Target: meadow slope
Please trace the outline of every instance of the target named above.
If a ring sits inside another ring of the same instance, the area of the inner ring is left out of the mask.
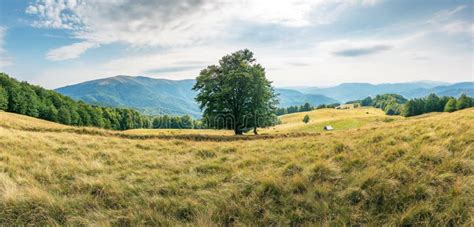
[[[184,225],[188,224],[209,225],[331,224],[396,225],[472,225],[474,213],[474,108],[451,113],[437,113],[410,118],[388,117],[379,114],[378,110],[318,110],[311,113],[312,122],[307,125],[300,123],[304,114],[282,117],[283,125],[261,131],[263,135],[249,140],[237,139],[233,136],[221,135],[219,131],[202,131],[207,140],[184,131],[170,133],[149,130],[122,132],[64,126],[19,115],[0,112],[0,225],[110,225]],[[339,125],[334,132],[322,132],[320,126],[329,123]],[[298,135],[298,130],[306,132]]]

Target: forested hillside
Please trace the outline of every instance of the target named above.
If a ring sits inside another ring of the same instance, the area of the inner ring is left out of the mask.
[[[0,72],[0,110],[21,114],[43,119],[68,125],[85,126],[92,126],[110,129],[115,129],[120,130],[136,128],[149,127],[149,120],[136,111],[130,109],[102,107],[87,104],[81,101],[77,101],[53,91],[42,88],[38,86],[31,85],[26,82],[20,82],[10,77],[6,74]]]

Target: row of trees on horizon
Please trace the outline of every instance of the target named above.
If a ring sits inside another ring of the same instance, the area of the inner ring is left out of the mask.
[[[463,94],[457,99],[454,97],[444,96],[440,97],[435,94],[431,94],[426,97],[421,98],[407,99],[400,95],[396,94],[384,94],[375,96],[374,98],[370,97],[360,100],[352,101],[347,103],[357,103],[361,106],[372,106],[384,110],[387,115],[401,115],[407,117],[419,115],[432,112],[452,112],[472,107],[474,107],[474,98],[468,96]]]
[[[316,109],[333,108],[334,108],[340,105],[339,103],[329,104],[321,104],[317,106],[313,106],[307,102],[302,105],[298,106],[298,105],[291,106],[284,108],[286,107],[277,108],[276,113],[277,116],[294,113],[311,111]]]

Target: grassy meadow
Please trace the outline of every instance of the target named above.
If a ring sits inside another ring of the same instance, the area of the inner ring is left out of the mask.
[[[373,107],[347,110],[326,109],[281,116],[282,124],[272,128],[260,130],[260,136],[232,136],[231,132],[214,130],[133,130],[124,132],[66,126],[10,113],[0,112],[0,225],[193,225],[303,225],[307,224],[326,225],[439,225],[444,226],[473,225],[474,214],[474,108],[450,113],[435,113],[411,118],[389,117]],[[336,129],[331,132],[322,131],[322,126],[332,124]],[[306,113],[311,119],[307,125],[301,121]]]
[[[346,110],[324,109],[316,110],[308,112],[303,112],[284,115],[280,116],[281,124],[275,126],[268,129],[262,129],[263,133],[273,134],[295,132],[306,132],[311,133],[318,132],[322,132],[325,125],[329,125],[333,126],[335,131],[351,129],[352,128],[358,128],[367,124],[370,123],[391,122],[403,118],[399,116],[387,116],[382,110],[374,108],[367,108],[350,109]],[[310,117],[310,122],[306,124],[302,121],[306,114]]]

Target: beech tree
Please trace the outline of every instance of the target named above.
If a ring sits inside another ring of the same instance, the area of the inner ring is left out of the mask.
[[[256,135],[257,131],[256,128],[275,124],[276,120],[276,106],[278,103],[271,82],[266,79],[264,67],[257,63],[250,50],[245,49],[225,56],[220,60],[218,65],[212,65],[202,70],[197,78],[193,89],[199,92],[196,99],[200,106],[207,124],[211,127],[216,128],[221,128],[232,129],[236,135],[240,135],[247,129],[253,128]]]

